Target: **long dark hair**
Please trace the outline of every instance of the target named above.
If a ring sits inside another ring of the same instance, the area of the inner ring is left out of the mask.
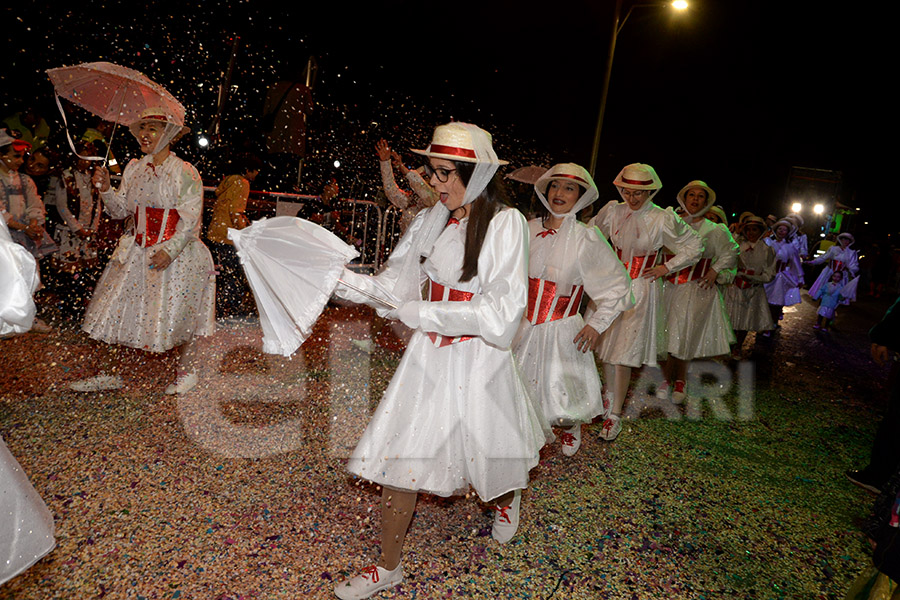
[[[496,172],[484,190],[471,204],[467,229],[462,269],[461,282],[469,281],[478,273],[478,260],[483,242],[490,222],[503,206],[509,206],[508,195],[500,175]],[[468,186],[475,167],[475,163],[452,161],[463,184]]]

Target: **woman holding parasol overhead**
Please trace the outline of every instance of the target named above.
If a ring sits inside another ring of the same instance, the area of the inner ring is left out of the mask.
[[[160,107],[149,107],[129,127],[146,156],[130,162],[126,167],[119,190],[112,189],[107,168],[97,168],[92,180],[98,187],[107,212],[116,219],[134,218],[134,232],[124,235],[98,283],[86,312],[83,330],[96,340],[156,352],[164,352],[174,347],[180,348],[177,380],[166,388],[166,394],[184,393],[194,387],[198,379],[192,363],[190,344],[193,337],[212,335],[215,323],[214,310],[215,282],[211,254],[199,237],[203,204],[201,180],[197,169],[171,152],[170,145],[187,131],[176,115]],[[75,391],[93,391],[120,387],[124,384],[118,375],[102,374],[70,384]]]

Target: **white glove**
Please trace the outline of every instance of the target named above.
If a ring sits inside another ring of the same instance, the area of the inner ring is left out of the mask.
[[[421,302],[417,301],[412,301],[404,304],[391,316],[399,320],[403,323],[403,324],[412,329],[416,329],[420,326],[419,306]]]

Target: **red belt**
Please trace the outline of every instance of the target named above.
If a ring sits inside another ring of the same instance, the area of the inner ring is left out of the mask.
[[[844,270],[846,266],[844,262],[836,260],[832,260],[830,264],[833,272],[839,272]]]
[[[712,259],[708,258],[702,258],[694,266],[686,267],[667,276],[666,279],[673,284],[682,284],[697,280],[705,276],[710,271]]]
[[[746,289],[752,287],[754,284],[741,276],[742,273],[749,275],[754,275],[755,271],[751,269],[746,270],[742,269],[738,269],[738,274],[734,280],[734,285],[740,289]]]
[[[578,312],[583,294],[583,285],[573,285],[568,296],[556,296],[557,284],[554,282],[537,278],[529,278],[528,308],[526,314],[527,320],[533,325],[541,324],[548,321],[554,321],[572,316]]]
[[[449,288],[433,281],[429,279],[429,301],[470,301],[474,294]],[[439,347],[443,347],[455,343],[471,339],[475,336],[460,336],[454,337],[442,335],[429,331],[428,335],[432,342]]]
[[[644,269],[653,267],[659,254],[658,251],[651,254],[640,256],[633,256],[630,262],[623,262],[623,263],[631,278],[635,279],[640,276]],[[622,260],[622,250],[616,247],[616,252],[619,259]]]
[[[144,234],[138,232],[135,236],[135,242],[140,246],[149,247],[161,242],[167,241],[174,235],[177,224],[180,218],[176,209],[145,208],[146,216],[145,230],[146,232],[146,244],[144,244]],[[135,223],[138,223],[140,207],[135,212]],[[168,214],[163,225],[164,215],[168,209]]]

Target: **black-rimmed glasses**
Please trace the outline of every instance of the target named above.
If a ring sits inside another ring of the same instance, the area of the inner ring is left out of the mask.
[[[427,178],[437,177],[438,181],[445,183],[449,180],[449,176],[457,170],[455,169],[446,169],[442,167],[433,167],[429,164],[425,163],[424,167]]]

